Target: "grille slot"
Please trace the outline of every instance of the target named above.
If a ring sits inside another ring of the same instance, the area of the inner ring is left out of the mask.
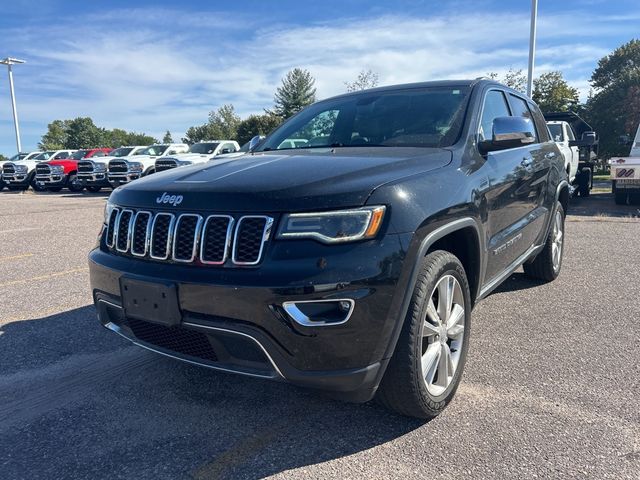
[[[111,212],[108,223],[107,227],[106,236],[106,243],[108,247],[113,248],[115,241],[115,229],[116,223],[120,209],[114,208]]]
[[[38,174],[43,175],[41,174],[47,175],[51,173],[51,169],[49,165],[44,164],[40,164],[36,166],[36,174]]]
[[[133,210],[122,210],[118,217],[117,224],[115,242],[117,250],[121,252],[128,252],[130,245],[130,233],[133,216]]]
[[[3,174],[15,174],[15,165],[11,164],[4,164],[3,168],[2,170]]]
[[[108,167],[108,172],[111,173],[127,173],[128,171],[128,167],[126,162],[121,160],[113,160],[109,162]]]
[[[126,321],[133,334],[140,340],[155,346],[182,354],[214,362],[218,360],[218,358],[206,335],[200,332],[178,327],[169,327],[131,318],[128,318]]]
[[[175,227],[173,247],[173,259],[182,262],[189,262],[193,261],[196,255],[198,234],[202,223],[202,217],[194,214],[182,214],[177,219]]]
[[[148,240],[150,233],[152,213],[145,211],[140,211],[135,214],[133,225],[133,230],[131,242],[131,253],[136,256],[144,257],[147,253],[148,247]]]
[[[239,219],[236,229],[233,248],[232,259],[235,264],[242,265],[256,265],[260,261],[265,241],[269,239],[273,219],[265,216],[245,216]]]
[[[175,220],[174,214],[160,213],[155,216],[152,227],[150,243],[150,256],[155,259],[164,260],[168,258],[170,250],[172,233]]]
[[[94,169],[94,164],[92,161],[84,160],[86,161],[82,161],[78,162],[78,167],[77,169],[78,173],[93,173]]]
[[[205,222],[202,233],[200,255],[201,263],[219,265],[224,264],[227,258],[229,250],[234,219],[229,216],[209,216]]]
[[[177,161],[172,159],[158,159],[155,163],[155,171],[158,172],[175,168],[178,166]]]

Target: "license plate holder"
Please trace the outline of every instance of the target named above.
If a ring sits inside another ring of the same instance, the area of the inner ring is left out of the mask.
[[[120,286],[122,303],[126,317],[137,319],[169,326],[180,325],[181,318],[176,285],[172,283],[150,282],[122,276],[120,280]]]

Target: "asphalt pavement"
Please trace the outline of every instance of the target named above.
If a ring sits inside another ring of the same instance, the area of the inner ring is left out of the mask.
[[[580,478],[637,480],[640,476],[640,225],[638,206],[616,207],[610,193],[574,200],[567,223],[564,265],[559,280],[542,286],[516,273],[473,312],[471,345],[465,374],[456,398],[440,417],[427,423],[394,415],[373,403],[364,405],[345,404],[294,386],[214,372],[144,351],[98,325],[88,285],[87,254],[96,241],[106,195],[0,193],[0,479],[141,479],[368,478],[442,478]]]

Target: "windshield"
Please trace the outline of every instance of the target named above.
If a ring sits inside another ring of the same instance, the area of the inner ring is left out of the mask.
[[[138,155],[160,156],[167,150],[168,146],[154,145],[152,145],[134,154]]]
[[[33,159],[37,160],[49,160],[55,152],[56,151],[45,151],[38,155]]]
[[[121,147],[111,151],[108,155],[108,156],[117,157],[123,157],[129,155],[129,153],[134,149],[131,147]]]
[[[260,151],[332,147],[365,147],[370,146],[391,147],[440,147],[452,145],[457,139],[462,126],[469,87],[430,87],[357,94],[317,103],[307,108],[280,127],[256,150]]]
[[[13,162],[21,160],[27,157],[28,154],[26,153],[19,153],[9,158],[8,162],[9,161]]]
[[[560,124],[548,124],[548,126],[552,139],[557,142],[563,141],[562,125]]]
[[[76,160],[79,160],[85,157],[88,152],[87,150],[78,150],[69,156],[69,158]]]
[[[192,145],[189,149],[189,153],[206,154],[212,154],[215,150],[218,147],[219,143],[197,143]]]

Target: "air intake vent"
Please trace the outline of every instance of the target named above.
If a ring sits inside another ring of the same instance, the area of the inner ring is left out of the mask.
[[[178,165],[176,161],[172,159],[158,159],[155,163],[155,171],[158,172],[171,169],[176,168]]]
[[[86,161],[82,161],[78,162],[78,173],[93,173],[94,169],[94,163],[91,161],[84,160]]]
[[[41,175],[47,175],[51,173],[51,170],[49,165],[45,164],[40,164],[36,166],[36,174]]]
[[[152,258],[162,260],[167,259],[169,255],[171,238],[171,233],[174,223],[174,214],[160,213],[155,216],[152,228],[150,246],[151,250],[150,254]]]
[[[272,218],[261,216],[245,216],[240,219],[236,229],[233,253],[233,259],[234,263],[242,265],[256,265],[260,260],[264,243],[269,237],[272,224]]]
[[[116,233],[116,250],[123,252],[128,251],[130,244],[130,233],[133,216],[133,212],[130,210],[122,210],[118,218]]]
[[[197,243],[197,239],[201,225],[202,219],[199,215],[191,214],[184,214],[179,216],[176,223],[173,247],[173,259],[182,262],[189,262],[193,261],[196,255]]]
[[[133,231],[131,245],[131,253],[136,256],[145,256],[148,248],[148,241],[151,224],[151,212],[141,211],[136,213],[133,224]]]
[[[229,216],[209,216],[204,225],[201,244],[201,249],[200,256],[203,263],[219,265],[224,264],[227,258],[228,252],[230,245],[231,235],[234,219]]]

